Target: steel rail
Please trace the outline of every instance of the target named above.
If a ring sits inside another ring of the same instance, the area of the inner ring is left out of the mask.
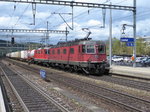
[[[126,79],[128,82],[124,82],[125,79],[121,79],[119,79],[123,81],[120,81],[118,80],[117,82],[117,78],[115,81],[112,76],[112,79],[111,77],[107,78],[107,76],[99,77],[91,76],[87,76],[93,79],[100,80],[113,83],[116,84],[117,84],[129,87],[139,89],[139,90],[150,91],[150,87],[146,84],[150,84],[150,83],[146,83],[139,81],[134,81],[134,79],[132,83],[131,81],[133,80]],[[110,73],[110,75],[116,75],[117,77],[117,74],[114,74]],[[123,77],[127,77],[129,76],[126,76],[122,75],[124,76],[120,75]],[[131,78],[135,78],[131,76],[130,76],[128,77]],[[119,73],[118,76],[120,76]],[[137,78],[140,79],[140,78],[141,77]],[[144,80],[143,77],[142,80]],[[136,77],[135,79],[137,79]]]
[[[0,84],[2,92],[2,95],[4,100],[4,104],[6,111],[7,112],[12,112],[11,108],[9,104],[8,97],[5,86],[4,85],[2,78],[2,75],[0,75]]]
[[[82,88],[82,92],[83,90],[88,92],[86,93],[90,93],[92,95],[93,93],[94,96],[98,96],[102,98],[102,97],[107,99],[108,100],[115,102],[119,104],[127,107],[128,108],[133,109],[140,112],[142,112],[144,111],[140,109],[132,106],[128,104],[125,104],[116,100],[110,98],[99,94],[100,93],[93,92],[89,90],[87,90],[73,84],[74,85],[72,85],[73,81],[70,81],[72,82],[68,84],[71,85],[73,86],[71,87],[75,87],[80,89],[81,90]],[[143,101],[144,102],[150,103],[150,101],[145,100],[140,98],[138,98],[134,96],[129,95],[121,93],[117,91],[113,91],[109,89],[106,90],[113,92],[126,96],[139,100]],[[50,76],[52,77],[49,77],[52,79],[53,78],[53,80],[57,80],[57,81],[61,82],[61,80],[64,84],[65,82],[67,86],[68,85],[67,81],[63,81],[62,80],[62,77],[60,81],[59,79],[61,78],[56,78],[56,74],[55,77]],[[25,67],[21,66],[24,68],[29,70],[29,69],[34,72],[36,72],[31,69],[32,68],[27,68],[27,65],[26,67],[24,66]],[[83,82],[78,80],[78,82],[82,82],[83,84]],[[101,88],[105,89],[107,88],[102,87]],[[97,87],[94,85],[90,84],[91,87],[91,85]],[[99,89],[100,87],[101,86],[97,86]],[[89,84],[90,83],[84,82],[85,83]],[[74,78],[73,80],[75,80]]]
[[[94,97],[99,97],[105,100],[110,101],[114,103],[115,101],[115,103],[120,105],[125,106],[125,108],[131,109],[139,112],[144,112],[144,111],[135,107],[131,106],[127,104],[121,103],[123,102],[118,101],[106,96],[102,95],[97,92],[93,91],[95,92],[93,92],[87,89],[85,89],[75,84],[71,83],[70,82],[69,86],[73,86],[72,87],[80,90],[87,93],[88,94],[96,96]],[[56,80],[68,86],[68,83],[66,81],[58,80],[55,78],[52,79],[55,80]]]
[[[12,89],[19,101],[23,108],[25,112],[29,112],[29,111],[22,99],[13,85],[7,76],[5,72],[1,66],[0,67],[0,68],[2,71],[8,82]]]
[[[135,76],[124,75],[116,73],[110,73],[110,75],[118,76],[130,78],[139,79],[143,80],[150,81],[150,78],[147,78]]]
[[[20,73],[12,69],[11,70],[16,73],[26,82],[32,87],[35,89],[48,100],[52,102],[54,102],[52,103],[56,105],[54,106],[57,106],[60,110],[61,108],[62,112],[71,112],[68,110],[56,101],[48,95],[45,91],[38,87],[36,86],[38,85],[36,85],[31,81],[24,76]]]
[[[43,90],[42,87],[38,88],[40,87],[36,87],[38,86],[36,85],[28,79],[25,77],[20,73],[10,68],[8,69],[10,69],[20,77],[24,80],[22,81],[24,81],[30,86],[36,90],[38,92],[49,101],[52,103],[63,112],[70,112],[70,110],[64,106],[62,105],[58,102],[54,100],[51,96],[46,93],[47,92]],[[26,108],[25,112],[29,112],[29,109],[27,107],[19,95],[17,91],[7,76],[5,72],[2,68],[2,67],[0,68],[4,71],[3,72],[5,75],[7,79],[7,81],[8,79],[11,85],[15,91],[15,95],[16,93],[17,95],[21,101],[23,105],[24,107],[25,105],[25,110]],[[28,111],[26,111],[27,109]]]

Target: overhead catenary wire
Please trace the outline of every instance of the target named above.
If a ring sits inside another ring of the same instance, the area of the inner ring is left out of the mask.
[[[84,11],[76,16],[74,16],[73,19],[75,19],[82,15],[82,16],[87,13],[89,14],[91,10],[95,10],[93,8],[91,9],[87,9],[89,10]],[[62,22],[59,24],[52,27],[56,27],[60,25],[61,24],[63,24],[63,22]],[[102,4],[109,2],[111,0],[107,0]],[[66,21],[70,21],[72,18],[68,18],[70,19],[64,20]],[[99,10],[98,8],[97,10]],[[80,11],[79,10],[79,12],[80,12]]]
[[[139,20],[139,18],[143,17],[145,15],[149,15],[150,14],[149,10],[144,12],[142,11],[138,13],[137,14],[137,20]],[[132,14],[128,16],[118,17],[120,18],[114,18],[113,21],[116,21],[122,19],[128,18],[134,16]],[[87,28],[90,28],[99,27],[100,24],[96,25],[94,25],[90,27]]]
[[[47,22],[49,18],[50,18],[54,15],[53,14],[49,14],[51,15],[49,16],[45,19],[44,19],[39,23],[36,25],[35,26],[33,29],[35,29],[41,25],[43,25],[43,22],[46,21]],[[62,7],[56,10],[57,11],[62,10],[65,6],[62,8]]]
[[[13,11],[11,17],[11,18],[8,24],[8,28],[11,27],[12,18],[14,17],[17,7],[18,7],[19,3],[16,4],[16,1],[13,8]]]
[[[122,1],[126,1],[128,0],[124,0]],[[80,17],[82,15],[81,13]],[[86,12],[87,12],[87,11],[86,10]],[[130,17],[130,16],[129,15],[129,17]],[[78,18],[78,17],[77,16],[77,18]]]
[[[83,16],[88,13],[86,12],[90,13],[88,12],[95,9],[93,9],[93,8],[91,9],[89,10],[89,9],[85,11],[84,11],[81,13],[75,16],[74,15],[74,20],[81,16]],[[53,27],[57,27],[61,25],[62,24],[64,23],[62,22],[58,24],[53,26]],[[116,4],[120,4],[128,0],[123,0],[120,2],[114,3]],[[105,0],[107,1],[103,2],[103,4],[107,3],[111,0]],[[65,21],[69,21],[73,18],[70,18]],[[98,8],[96,11],[99,10]]]
[[[26,8],[24,10],[22,14],[21,14],[16,22],[13,27],[15,27],[23,16],[25,12],[26,12],[30,5],[29,3]]]

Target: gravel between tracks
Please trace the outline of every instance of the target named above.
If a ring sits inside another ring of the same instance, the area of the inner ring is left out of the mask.
[[[20,68],[20,67],[13,65],[10,67],[18,71],[27,78],[31,80],[33,82],[38,86],[42,87],[42,89],[46,91],[49,94],[53,96],[55,96],[55,97],[58,101],[59,99],[61,103],[62,102],[67,106],[71,107],[73,112],[92,112],[92,111],[88,109],[85,107],[84,107],[78,102],[73,99],[70,99],[66,96],[62,94],[56,89],[54,89],[58,87],[58,85],[54,83],[53,84],[53,80],[52,82],[47,82],[43,80],[39,77],[37,77],[37,73],[35,76],[35,74],[31,72]],[[4,63],[8,65],[8,63],[3,61],[3,63]],[[61,88],[61,85],[60,86]]]
[[[66,73],[64,74],[63,72],[63,75],[67,75],[69,77],[73,77],[79,80],[80,79],[81,80],[85,80],[90,82],[95,83],[102,85],[107,86],[111,88],[116,89],[122,91],[128,92],[133,94],[137,94],[137,95],[137,96],[141,96],[146,97],[144,96],[149,94],[150,93],[143,91],[139,91],[135,89],[131,88],[129,88],[115,84],[110,83],[103,81],[95,80],[82,76],[84,77],[80,76],[73,75],[70,73]],[[64,71],[53,70],[52,68],[52,70],[48,68],[36,66],[37,65],[31,65],[34,66],[41,68],[45,68],[43,69],[49,70],[53,73],[54,72],[60,72],[60,73]],[[140,94],[138,95],[137,93],[138,93]],[[85,98],[86,100],[86,97]]]
[[[8,96],[9,102],[10,107],[11,105],[11,111],[14,112],[24,112],[22,107],[18,100],[17,99],[17,98],[14,93],[12,89],[8,83],[5,77],[3,75],[2,77],[3,82],[5,86],[5,88]]]

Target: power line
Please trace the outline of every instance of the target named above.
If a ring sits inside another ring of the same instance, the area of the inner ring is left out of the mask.
[[[23,17],[23,15],[27,10],[30,5],[29,3],[28,6],[25,8],[23,12],[20,16],[17,21],[14,25],[13,27],[14,27],[18,24],[19,20]]]
[[[84,11],[81,13],[75,16],[74,15],[74,20],[81,16],[85,15],[86,13],[94,9],[89,9],[91,10],[87,9],[89,10]],[[120,2],[114,3],[117,5],[122,3],[128,0],[123,0]],[[59,23],[58,25],[52,26],[54,27],[58,27],[59,26],[64,22]],[[107,1],[102,3],[102,4],[107,3],[111,0],[107,0]],[[70,18],[65,21],[69,21],[73,18]],[[99,10],[98,8],[97,10]]]
[[[11,18],[8,24],[8,28],[9,27],[12,21],[12,19],[16,11],[16,9],[19,3],[15,4],[17,3],[15,1],[14,7],[13,14],[12,12]]]
[[[33,28],[35,29],[42,24],[43,24],[44,21],[46,21],[54,15],[52,14],[49,16],[44,20],[43,20],[38,24]],[[65,6],[62,8],[60,8],[55,11],[57,11],[62,10]]]
[[[137,14],[137,19],[144,16],[145,15],[149,15],[150,14],[149,10],[146,12],[142,12],[142,11],[138,13]],[[128,16],[121,17],[117,18],[114,18],[113,21],[119,20],[119,19],[132,17],[134,15],[130,15]],[[95,25],[87,28],[92,28],[97,27],[101,24],[97,24],[99,25]]]

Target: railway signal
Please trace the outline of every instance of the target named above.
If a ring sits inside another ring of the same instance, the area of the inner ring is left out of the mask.
[[[36,0],[32,1],[26,0],[0,0],[0,1],[11,2],[26,3],[30,3],[41,4],[54,5],[71,6],[72,8],[75,7],[81,7],[94,8],[109,9],[121,10],[132,11],[133,13],[133,35],[135,40],[135,44],[136,42],[136,0],[133,0],[133,6],[129,6],[115,5],[109,4],[111,5],[107,4],[93,3],[80,2],[68,1],[64,1],[56,0],[58,1],[54,0],[56,1],[52,0]],[[112,37],[112,28],[110,28],[110,43],[111,41],[110,45],[109,50],[110,48],[110,56],[111,57],[112,53],[111,55],[112,45],[112,40],[111,42]],[[135,61],[136,59],[136,45],[135,45],[133,49],[133,53],[135,57]],[[134,61],[133,67],[136,67],[136,62]],[[110,23],[111,25],[112,21],[110,18]],[[109,26],[112,27],[112,25]],[[111,61],[111,58],[110,57],[110,60]],[[110,61],[110,64],[111,64],[111,62]]]
[[[14,45],[15,41],[14,37],[12,37],[11,40],[11,44]]]

